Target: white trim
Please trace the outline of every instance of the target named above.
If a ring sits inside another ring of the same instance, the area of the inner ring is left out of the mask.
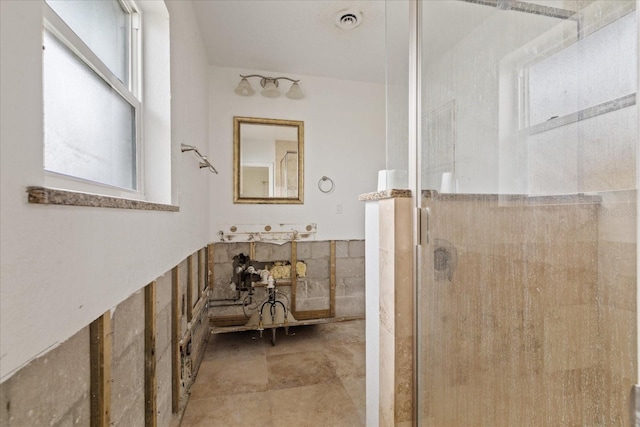
[[[106,195],[126,196],[131,198],[144,199],[144,190],[143,111],[141,99],[142,77],[142,38],[140,34],[141,18],[140,10],[132,0],[118,0],[121,7],[128,14],[129,30],[128,62],[127,67],[128,86],[124,84],[54,10],[47,2],[43,0],[43,31],[47,31],[58,40],[128,103],[134,110],[135,160],[133,165],[135,180],[135,188],[131,189],[115,187],[105,183],[96,182],[79,177],[71,176],[46,170],[44,178],[45,184],[73,190],[101,192]],[[135,22],[138,29],[134,29]]]
[[[45,1],[44,6],[44,27],[63,43],[69,49],[135,108],[137,109],[140,103],[136,96],[128,88],[104,63],[85,43],[82,39],[78,37],[58,15],[53,10]]]

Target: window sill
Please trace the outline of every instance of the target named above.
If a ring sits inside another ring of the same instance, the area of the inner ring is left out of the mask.
[[[35,204],[58,205],[78,206],[108,208],[160,211],[179,212],[179,206],[148,202],[144,201],[105,196],[87,193],[40,187],[32,186],[27,188],[28,198],[28,203]]]

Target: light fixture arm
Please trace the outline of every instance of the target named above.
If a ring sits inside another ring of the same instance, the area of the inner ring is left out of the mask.
[[[241,96],[252,96],[255,92],[251,86],[248,79],[251,78],[259,78],[262,89],[261,94],[266,97],[271,98],[275,98],[279,97],[281,93],[278,89],[279,85],[279,80],[287,80],[292,82],[291,86],[285,94],[287,98],[298,100],[304,98],[304,95],[299,84],[300,80],[290,78],[284,76],[272,77],[255,74],[244,75],[240,74],[241,80],[234,92]]]
[[[278,80],[283,79],[290,81],[294,83],[299,83],[300,81],[299,79],[297,80],[286,77],[272,77],[264,76],[256,74],[253,74],[249,75],[240,75],[241,78],[245,79],[254,77],[258,77],[261,78],[261,86],[264,87],[267,81],[273,81],[278,87]]]

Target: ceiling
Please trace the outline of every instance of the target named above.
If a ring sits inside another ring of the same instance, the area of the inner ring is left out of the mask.
[[[300,75],[379,83],[385,83],[385,47],[389,49],[388,56],[396,72],[404,73],[408,64],[408,2],[391,0],[300,0],[193,0],[201,33],[206,47],[210,65],[245,69],[251,72],[271,73],[272,78],[282,75],[296,79]],[[498,15],[506,19],[509,14],[480,3],[497,4],[499,0],[474,0],[452,1],[423,1],[423,51],[426,59],[434,60],[469,35],[492,16]],[[351,29],[341,29],[336,23],[337,17],[343,15],[344,11],[361,12],[361,24]],[[559,0],[524,0],[529,3],[557,5]]]
[[[198,19],[199,27],[205,43],[210,64],[280,74],[295,78],[300,75],[306,75],[349,80],[383,83],[385,76],[385,2],[381,0],[360,1],[306,0],[193,0]],[[361,12],[362,16],[361,24],[351,29],[341,29],[335,24],[339,12],[346,10]]]

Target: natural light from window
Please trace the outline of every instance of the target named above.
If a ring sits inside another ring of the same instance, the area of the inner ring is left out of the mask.
[[[140,101],[134,90],[139,85],[135,80],[138,59],[136,19],[133,4],[119,2],[115,0],[94,2],[47,0],[52,11],[46,21],[43,39],[44,56],[43,65],[44,127],[44,167],[47,171],[128,190],[139,190],[139,152]]]

